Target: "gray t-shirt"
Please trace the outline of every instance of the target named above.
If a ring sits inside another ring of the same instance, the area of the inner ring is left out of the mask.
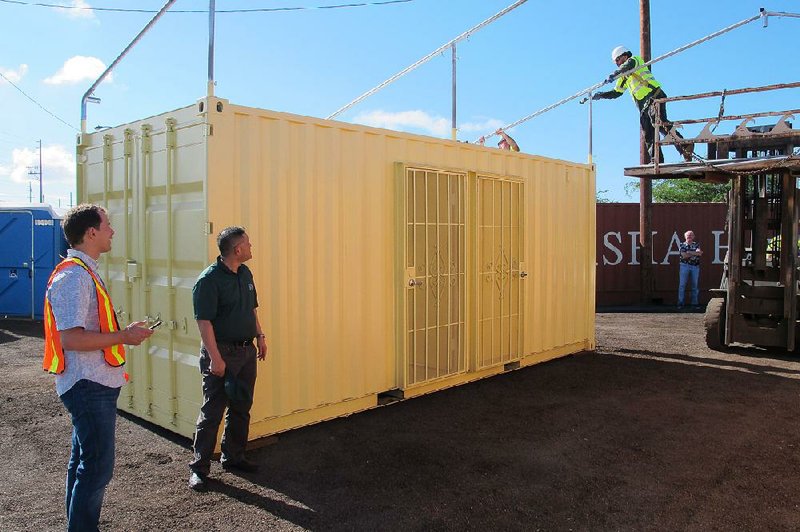
[[[56,275],[47,293],[52,308],[57,330],[61,331],[77,327],[81,327],[88,331],[100,332],[98,304],[94,282],[89,273],[79,266],[72,266],[63,270]],[[67,392],[79,380],[86,379],[113,388],[119,388],[126,383],[123,367],[112,367],[105,362],[102,350],[92,351],[75,351],[65,350],[65,368],[63,373],[55,376],[56,390],[59,396]],[[100,278],[97,262],[81,251],[69,249],[66,256],[79,258]]]

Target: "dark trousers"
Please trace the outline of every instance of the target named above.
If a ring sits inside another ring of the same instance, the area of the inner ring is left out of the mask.
[[[210,356],[204,346],[201,350],[200,359],[200,370],[203,377],[203,403],[198,417],[194,441],[194,457],[190,465],[190,470],[208,476],[210,469],[210,463],[216,442],[219,426],[226,408],[225,425],[221,446],[222,456],[220,461],[234,463],[243,459],[249,431],[250,416],[256,377],[256,349],[252,344],[245,346],[238,346],[219,344],[218,348],[226,365],[225,377],[219,377],[209,372]]]
[[[667,115],[666,104],[661,104],[657,110],[655,104],[652,104],[652,99],[666,98],[667,96],[661,88],[658,88],[642,101],[638,103],[640,111],[640,123],[645,139],[645,143],[649,154],[652,160],[654,158],[655,128],[655,117],[657,112],[660,119],[661,125],[660,132],[666,136],[673,127],[672,123],[668,120]],[[663,151],[659,148],[659,162],[663,162]],[[677,130],[673,132],[677,138],[684,138]],[[680,147],[676,145],[676,150],[682,155],[684,154]]]

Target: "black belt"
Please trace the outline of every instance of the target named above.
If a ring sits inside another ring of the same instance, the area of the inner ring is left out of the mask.
[[[251,346],[253,342],[253,338],[248,340],[236,341],[219,341],[217,345],[225,345],[237,347],[242,347]]]

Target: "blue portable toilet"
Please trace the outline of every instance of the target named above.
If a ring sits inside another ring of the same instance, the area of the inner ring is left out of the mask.
[[[61,218],[49,204],[0,204],[0,317],[14,317],[36,319],[43,319],[44,294],[50,273],[66,254],[67,244],[60,225]]]

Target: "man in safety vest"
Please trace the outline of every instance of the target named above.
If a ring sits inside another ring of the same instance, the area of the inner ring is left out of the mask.
[[[640,56],[634,56],[625,46],[618,46],[612,50],[611,56],[618,68],[605,81],[610,84],[616,77],[616,84],[613,90],[595,93],[591,100],[606,99],[615,99],[622,95],[627,88],[640,111],[640,124],[644,133],[646,146],[651,159],[655,158],[653,151],[655,139],[655,112],[659,113],[661,124],[661,133],[666,134],[673,129],[672,124],[668,119],[665,104],[659,105],[657,111],[651,100],[667,97],[660,84],[654,77],[648,66],[643,66],[645,62]],[[687,162],[692,162],[693,144],[674,145]],[[673,130],[674,135],[679,138],[683,138],[678,130]],[[659,162],[663,161],[663,152],[659,151]]]
[[[98,205],[82,204],[71,209],[62,221],[62,228],[70,247],[65,258],[51,274],[45,297],[45,351],[43,369],[55,375],[56,390],[71,416],[73,425],[71,456],[68,464],[65,500],[69,531],[97,531],[105,489],[114,474],[116,403],[122,385],[126,383],[124,344],[138,345],[154,333],[140,321],[120,330],[109,294],[97,270],[100,255],[110,250],[114,233],[105,210]]]

